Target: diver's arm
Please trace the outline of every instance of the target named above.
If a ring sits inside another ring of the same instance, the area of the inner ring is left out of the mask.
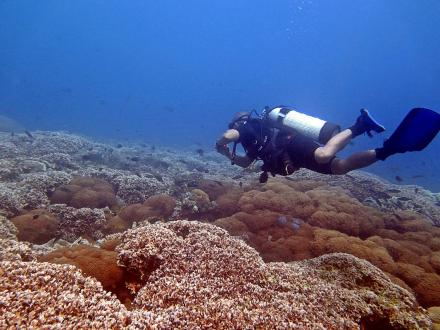
[[[216,145],[216,151],[225,156],[229,159],[235,164],[241,167],[246,168],[251,164],[253,160],[246,156],[236,156],[238,155],[233,156],[228,148],[227,144],[237,141],[239,138],[239,132],[234,129],[229,129],[217,140]]]
[[[233,129],[229,129],[218,139],[215,146],[217,151],[218,152],[223,155],[230,159],[232,158],[232,156],[227,144],[237,141],[239,138],[239,133],[237,130]]]
[[[235,164],[241,167],[246,168],[252,164],[253,160],[247,156],[234,156],[236,157],[231,157],[231,161]]]

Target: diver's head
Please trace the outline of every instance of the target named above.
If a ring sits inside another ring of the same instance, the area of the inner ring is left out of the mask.
[[[229,129],[236,129],[246,122],[249,118],[250,117],[250,113],[249,112],[241,111],[236,113],[235,113],[228,126]]]

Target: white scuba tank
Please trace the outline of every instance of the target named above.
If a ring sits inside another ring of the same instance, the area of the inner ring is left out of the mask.
[[[272,109],[266,108],[263,114],[263,118],[268,121],[271,126],[282,129],[283,128],[290,128],[314,140],[323,144],[327,143],[331,137],[340,132],[340,126],[299,112],[290,108],[280,106]]]

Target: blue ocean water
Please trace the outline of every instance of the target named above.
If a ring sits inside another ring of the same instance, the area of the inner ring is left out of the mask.
[[[137,0],[124,1],[108,0],[48,0],[42,1],[0,0],[0,113],[15,119],[31,130],[60,130],[102,138],[138,140],[150,143],[187,147],[196,146],[211,148],[234,112],[278,104],[291,105],[303,112],[339,123],[344,127],[351,125],[362,107],[368,108],[388,129],[386,133],[372,139],[360,137],[344,153],[379,146],[411,108],[421,106],[440,111],[440,5],[437,0],[368,0],[281,0],[273,1],[215,0],[159,1]],[[403,184],[415,183],[440,192],[440,139],[438,139],[422,152],[394,156],[385,162],[379,162],[367,169],[393,181],[397,175]]]

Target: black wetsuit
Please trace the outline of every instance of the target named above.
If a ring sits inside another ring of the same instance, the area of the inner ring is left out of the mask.
[[[253,160],[258,159],[264,161],[263,170],[274,174],[287,175],[284,171],[288,155],[288,159],[295,168],[306,168],[324,174],[332,174],[331,169],[331,162],[333,158],[328,162],[324,164],[317,163],[315,159],[314,152],[320,145],[312,139],[299,133],[286,130],[271,128],[264,124],[263,120],[257,119],[250,119],[238,128],[240,135],[239,143],[241,143],[248,157]]]

